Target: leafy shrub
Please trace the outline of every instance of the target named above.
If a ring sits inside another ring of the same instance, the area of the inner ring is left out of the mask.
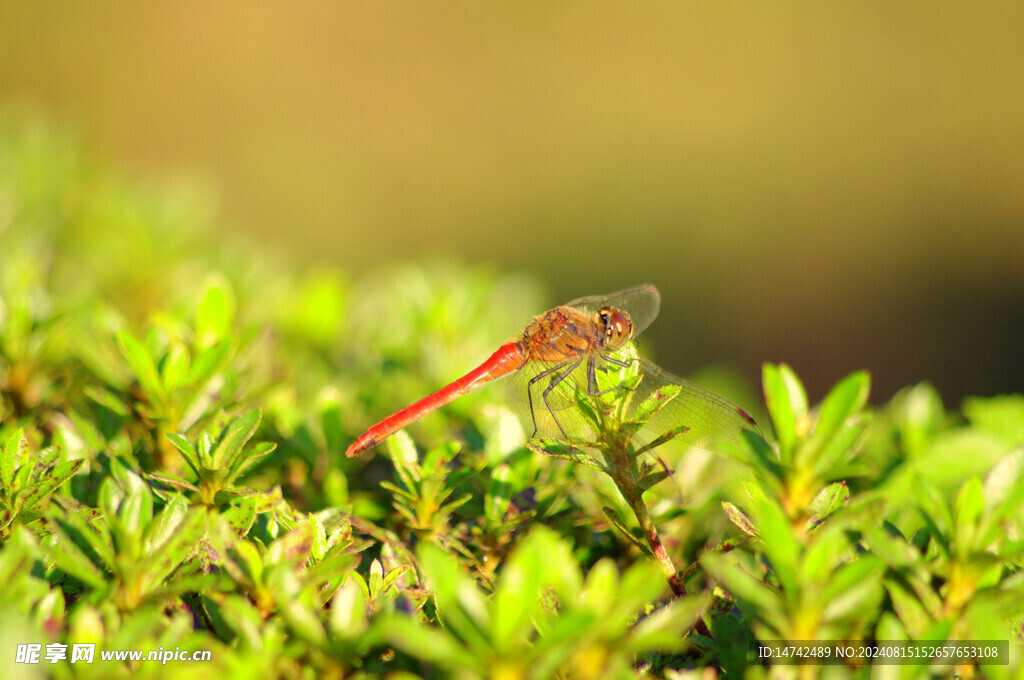
[[[762,677],[770,672],[749,655],[752,640],[1012,639],[1011,665],[958,669],[991,677],[1019,677],[1024,584],[1024,396],[970,399],[961,414],[947,411],[927,383],[911,387],[877,410],[868,409],[869,378],[858,372],[842,380],[812,409],[796,374],[785,365],[766,365],[762,377],[774,444],[752,437],[715,455],[659,441],[664,468],[641,465],[627,435],[599,456],[550,439],[524,444],[524,431],[493,390],[474,392],[387,442],[376,456],[350,460],[340,455],[361,426],[465,370],[465,356],[482,356],[517,328],[507,325],[545,309],[537,284],[452,262],[400,267],[359,282],[332,268],[293,268],[211,234],[214,218],[201,192],[186,182],[147,183],[126,179],[81,154],[72,134],[20,112],[0,116],[0,484],[0,629],[8,677],[37,671],[59,677],[162,677],[220,673],[227,677],[688,677],[709,666],[729,676]],[[85,643],[103,650],[211,650],[200,672],[188,661],[13,664],[15,645]],[[474,334],[456,333],[455,317],[473,318]],[[832,677],[866,671],[835,665]]]

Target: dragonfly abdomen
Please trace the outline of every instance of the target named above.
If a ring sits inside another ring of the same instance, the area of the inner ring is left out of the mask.
[[[482,364],[457,380],[426,397],[384,419],[369,429],[348,447],[346,456],[353,457],[374,446],[393,434],[433,411],[447,404],[462,395],[484,384],[514,371],[521,367],[528,357],[521,343],[514,342],[503,345]]]

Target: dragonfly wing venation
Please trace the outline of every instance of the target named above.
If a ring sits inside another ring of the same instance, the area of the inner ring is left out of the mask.
[[[582,355],[576,360],[554,363],[532,361],[508,378],[506,391],[509,404],[520,417],[528,436],[537,428],[536,436],[562,438],[567,435],[572,438],[582,440],[592,439],[595,435],[593,426],[580,411],[576,403],[577,393],[587,394],[587,355]]]
[[[645,360],[641,360],[643,378],[633,397],[632,408],[636,409],[650,395],[663,386],[672,385],[680,388],[678,394],[648,420],[641,434],[642,441],[649,441],[674,428],[687,427],[688,431],[676,439],[700,448],[713,449],[717,444],[738,442],[743,431],[748,430],[761,435],[760,429],[742,409],[728,400],[706,389],[668,372]]]
[[[648,420],[634,438],[634,444],[639,447],[674,429],[689,428],[675,439],[699,448],[714,449],[720,445],[739,442],[743,431],[748,430],[763,436],[759,428],[741,408],[713,392],[672,374],[643,359],[639,359],[642,378],[631,395],[627,419],[635,414],[643,401],[661,388],[671,386],[678,388],[678,392]],[[593,441],[597,434],[597,428],[577,402],[578,395],[588,400],[587,356],[578,363],[550,364],[532,361],[510,377],[507,386],[508,401],[520,416],[529,437],[536,426],[535,436],[545,436],[563,439],[567,436],[578,441]],[[616,368],[596,356],[597,371]],[[556,386],[548,391],[546,401],[543,394],[556,381]]]
[[[610,307],[627,312],[630,316],[634,326],[634,333],[638,334],[647,328],[657,316],[660,308],[660,295],[656,287],[650,284],[643,284],[607,295],[584,297],[569,302],[562,306],[581,309],[591,313],[597,312],[603,307]]]

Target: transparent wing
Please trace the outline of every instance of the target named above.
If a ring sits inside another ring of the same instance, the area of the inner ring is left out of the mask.
[[[751,431],[764,438],[763,433],[753,419],[741,408],[724,398],[702,387],[667,372],[646,360],[640,359],[643,378],[637,387],[630,405],[631,415],[635,415],[645,399],[663,387],[676,387],[680,390],[671,400],[650,418],[638,437],[642,443],[648,442],[674,428],[690,428],[676,439],[700,448],[714,449],[717,444],[729,442],[738,442],[743,431]]]
[[[577,389],[583,394],[588,392],[587,356],[583,355],[578,364],[573,367],[573,363],[559,364],[534,361],[529,363],[508,378],[506,386],[507,401],[520,418],[527,436],[562,438],[568,437],[579,440],[592,440],[596,434],[593,424],[587,420],[576,405]]]
[[[673,396],[651,417],[634,437],[633,444],[638,447],[651,441],[672,430],[688,429],[673,439],[701,448],[713,450],[722,444],[739,442],[743,431],[750,431],[764,437],[759,427],[743,409],[713,392],[663,370],[648,361],[637,358],[638,363],[625,368],[610,364],[598,356],[596,360],[598,379],[602,385],[615,384],[615,375],[639,371],[642,378],[630,395],[621,395],[629,400],[624,416],[625,421],[636,419],[646,400],[660,390]],[[507,391],[509,403],[520,416],[527,434],[539,437],[566,438],[582,441],[594,441],[598,430],[586,407],[577,402],[590,402],[586,356],[577,364],[547,364],[532,362],[508,378]]]
[[[644,284],[607,295],[584,297],[569,302],[562,306],[581,309],[591,314],[606,306],[616,308],[628,313],[632,319],[636,335],[646,329],[656,318],[660,308],[660,295],[656,287],[650,284]]]

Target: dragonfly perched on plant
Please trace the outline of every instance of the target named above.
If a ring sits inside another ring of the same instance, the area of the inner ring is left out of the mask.
[[[469,391],[498,378],[509,376],[507,390],[510,402],[527,417],[535,437],[540,433],[571,441],[584,441],[597,435],[592,399],[603,397],[627,396],[635,411],[642,410],[642,440],[651,441],[667,433],[704,450],[722,441],[736,441],[743,430],[761,433],[753,418],[733,403],[711,391],[670,374],[637,355],[632,340],[653,322],[662,301],[655,287],[646,284],[607,295],[575,299],[540,315],[524,329],[517,339],[503,345],[483,363],[461,378],[377,423],[354,440],[344,455],[352,458],[373,447],[391,435]],[[634,414],[621,412],[618,417],[628,420]]]
[[[619,405],[633,405],[617,415],[624,423],[637,414],[636,443],[676,438],[703,449],[724,441],[736,441],[745,429],[761,435],[755,420],[741,408],[703,388],[667,372],[636,355],[632,339],[650,325],[660,309],[660,295],[653,285],[641,285],[608,295],[576,299],[536,317],[515,340],[499,347],[485,362],[454,382],[377,423],[356,439],[347,449],[346,456],[354,457],[450,401],[497,378],[509,376],[507,391],[511,403],[527,417],[534,435],[543,434],[575,443],[601,436],[593,407],[620,398]]]

